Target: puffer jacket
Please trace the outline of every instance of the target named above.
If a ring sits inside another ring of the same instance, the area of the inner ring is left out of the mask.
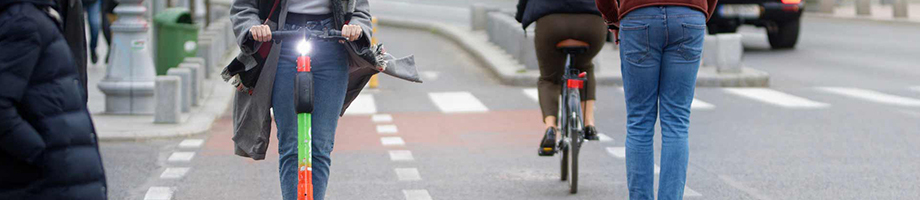
[[[83,100],[85,94],[77,76],[76,67],[69,48],[61,33],[61,26],[51,0],[0,0],[0,199],[7,200],[30,199],[84,199],[89,200],[106,199],[106,183],[100,154],[90,115]]]

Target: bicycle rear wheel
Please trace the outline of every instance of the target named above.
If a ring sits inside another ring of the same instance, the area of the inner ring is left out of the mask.
[[[569,113],[567,113],[569,120],[567,124],[566,131],[568,136],[568,151],[564,153],[568,156],[569,162],[567,167],[569,171],[568,173],[570,189],[570,193],[574,194],[577,193],[578,183],[578,159],[581,145],[583,141],[583,126],[580,96],[578,90],[570,90],[566,107]]]

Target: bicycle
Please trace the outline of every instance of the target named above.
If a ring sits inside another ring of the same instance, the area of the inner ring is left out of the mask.
[[[546,148],[541,149],[540,155],[549,156],[561,152],[561,181],[568,181],[570,188],[570,193],[574,194],[577,193],[578,178],[578,157],[581,146],[585,142],[584,131],[583,111],[582,113],[580,90],[584,88],[587,73],[579,71],[573,68],[575,63],[574,56],[586,52],[590,46],[588,43],[572,39],[568,39],[558,43],[555,48],[567,54],[566,63],[562,80],[563,84],[560,100],[559,112],[557,120],[561,131],[561,138],[558,142],[556,149]]]

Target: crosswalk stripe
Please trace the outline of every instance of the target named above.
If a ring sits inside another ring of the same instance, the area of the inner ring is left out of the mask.
[[[174,152],[169,156],[167,160],[170,162],[187,162],[191,161],[195,154],[194,152]]]
[[[620,158],[625,158],[626,154],[625,151],[625,147],[607,147],[606,149],[608,153],[615,157]]]
[[[395,168],[395,171],[397,175],[399,181],[414,181],[421,180],[421,178],[417,168]]]
[[[610,142],[614,141],[614,139],[604,134],[600,133],[597,134],[600,142]]]
[[[398,132],[397,126],[395,125],[378,125],[376,128],[377,132],[380,134],[394,134]]]
[[[145,192],[144,200],[171,200],[174,192],[171,188],[167,187],[150,187],[146,193]]]
[[[184,139],[179,145],[180,148],[198,148],[203,144],[204,140],[202,139]]]
[[[392,120],[392,116],[388,114],[376,114],[372,116],[372,121],[376,123],[384,123],[391,122]]]
[[[920,100],[916,99],[898,96],[879,92],[870,90],[854,88],[830,87],[822,87],[818,89],[825,91],[842,95],[861,99],[875,102],[880,103],[896,105],[903,106],[907,106],[920,107]]]
[[[189,170],[191,168],[179,167],[177,168],[168,168],[161,174],[160,178],[163,179],[174,179],[183,177]]]
[[[481,112],[485,112],[489,110],[484,104],[469,92],[438,92],[434,93],[429,93],[430,98],[442,112],[447,113]]]
[[[693,98],[692,102],[691,103],[691,109],[702,110],[707,110],[714,109],[715,107],[715,106],[709,103]]]
[[[390,150],[389,153],[392,162],[393,161],[412,161],[415,159],[414,158],[411,151],[407,150]]]
[[[684,197],[697,197],[702,196],[702,194],[689,188],[690,187],[685,186],[684,191]]]
[[[528,89],[523,89],[523,93],[527,96],[532,100],[536,102],[539,102],[538,92],[537,88],[526,88]]]
[[[775,90],[763,88],[725,88],[724,90],[729,93],[745,97],[767,103],[788,108],[822,108],[830,106],[824,103],[818,102],[784,93]]]
[[[421,189],[423,190],[403,190],[403,192],[406,198],[406,200],[432,200],[432,198],[427,190]]]
[[[359,94],[356,98],[350,105],[346,110],[345,115],[362,115],[375,114],[377,111],[373,94]]]
[[[384,146],[404,146],[405,144],[404,140],[400,137],[383,137],[379,140],[381,140],[381,144]]]

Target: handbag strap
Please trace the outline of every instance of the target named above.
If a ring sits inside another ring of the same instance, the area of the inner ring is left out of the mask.
[[[280,1],[281,0],[275,0],[275,1],[270,12],[268,16],[263,23],[263,24],[267,24],[267,23],[271,18],[272,16],[275,12],[278,5]]]

